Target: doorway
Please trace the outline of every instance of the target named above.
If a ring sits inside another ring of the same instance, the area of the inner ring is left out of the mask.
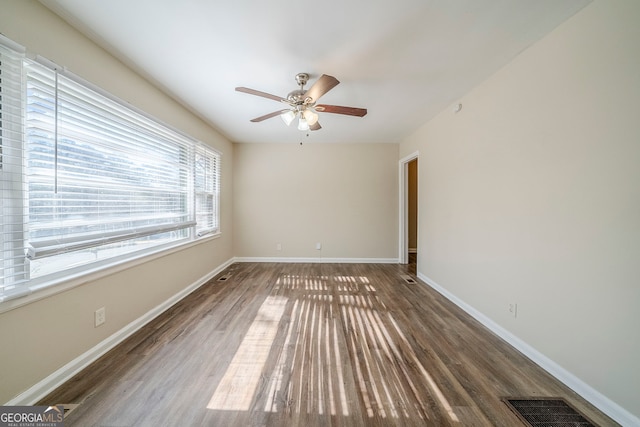
[[[417,247],[418,206],[417,202],[418,194],[418,159],[412,159],[408,164],[408,208],[407,212],[408,244],[408,263],[413,273],[416,274],[417,254]]]
[[[399,238],[399,263],[404,264],[409,264],[413,261],[416,262],[418,246],[418,157],[419,153],[416,152],[400,160],[399,165],[400,177]]]

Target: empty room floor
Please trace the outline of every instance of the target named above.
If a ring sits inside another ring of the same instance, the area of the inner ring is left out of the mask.
[[[501,399],[513,396],[563,398],[598,426],[618,425],[410,273],[405,266],[390,264],[309,264],[235,263],[43,399],[41,405],[68,404],[65,426],[331,426],[423,426],[472,425],[511,426],[524,425]]]

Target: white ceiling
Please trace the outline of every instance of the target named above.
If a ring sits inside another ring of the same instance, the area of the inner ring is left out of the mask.
[[[449,108],[466,93],[587,4],[591,0],[327,0],[306,2],[278,0],[40,0],[45,5],[210,123],[231,140],[237,142],[398,142],[445,108]],[[249,123],[250,119],[284,108],[279,102],[238,92],[233,88],[244,86],[284,97],[297,87],[293,76],[300,72],[310,73],[312,83],[322,74],[334,75],[341,83],[321,98],[321,103],[368,108],[368,115],[362,118],[325,113],[320,115],[322,130],[306,133],[287,126],[277,117],[258,123]]]

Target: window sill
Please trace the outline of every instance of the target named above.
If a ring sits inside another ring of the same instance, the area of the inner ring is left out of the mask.
[[[218,232],[205,235],[198,239],[178,244],[152,252],[147,252],[128,259],[107,264],[77,272],[68,276],[37,284],[18,291],[13,295],[11,294],[0,296],[0,314],[32,303],[89,283],[97,280],[154,260],[219,238],[222,234]]]

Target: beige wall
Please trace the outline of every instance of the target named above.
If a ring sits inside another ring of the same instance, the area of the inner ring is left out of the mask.
[[[283,144],[239,144],[235,146],[234,189],[234,253],[240,257],[397,259],[398,219],[398,144],[320,144],[308,143],[303,145]],[[314,249],[317,242],[322,244],[322,250]],[[282,250],[277,250],[277,243],[282,244]]]
[[[420,150],[419,189],[419,272],[508,330],[635,416],[640,416],[640,331],[640,126],[640,3],[636,0],[597,0],[460,100],[463,110],[456,114],[449,108],[401,143],[400,157]],[[517,318],[509,316],[508,303],[518,303]]]
[[[114,333],[209,273],[232,257],[231,183],[232,179],[233,146],[209,126],[152,86],[146,81],[72,29],[36,1],[26,0],[0,0],[0,33],[27,47],[30,52],[42,55],[171,125],[213,146],[222,152],[222,179],[221,222],[223,235],[219,238],[91,282],[37,302],[0,314],[0,403],[7,402]],[[104,306],[107,311],[107,323],[99,328],[93,328],[94,310]]]

